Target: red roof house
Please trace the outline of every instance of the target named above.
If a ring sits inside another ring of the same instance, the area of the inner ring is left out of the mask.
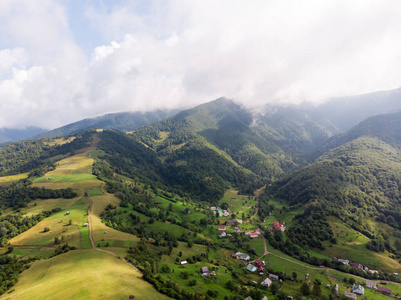
[[[273,223],[273,228],[272,226],[271,230],[278,230],[285,231],[285,229],[284,225],[280,224],[280,223],[276,221],[274,222]]]
[[[227,230],[226,229],[226,227],[224,226],[218,226],[218,230],[221,231]]]
[[[378,286],[377,289],[378,291],[385,294],[390,295],[392,294],[392,290],[390,290],[390,289]]]

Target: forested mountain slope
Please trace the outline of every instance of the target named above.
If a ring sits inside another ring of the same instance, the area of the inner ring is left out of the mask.
[[[331,137],[341,132],[337,127],[326,118],[322,116],[316,111],[314,106],[305,104],[296,106],[275,106],[269,105],[264,107],[261,112],[256,113],[252,126],[262,137],[268,140],[272,140],[283,149],[295,156],[304,153],[314,151]]]
[[[330,149],[332,149],[358,138],[364,136],[368,136],[377,138],[385,142],[394,147],[400,148],[401,144],[401,112],[397,112],[397,113],[378,115],[370,117],[360,123],[346,132],[335,136],[326,142],[316,153],[321,154]]]
[[[112,113],[93,118],[89,118],[60,127],[37,135],[36,138],[51,138],[74,134],[85,131],[92,128],[110,129],[114,129],[126,132],[133,130],[142,126],[148,125],[174,115],[179,111],[175,110],[155,110],[157,111],[145,112],[130,112]]]
[[[229,100],[222,98],[180,113],[173,117],[139,129],[134,134],[141,141],[156,151],[163,160],[167,160],[179,148],[181,153],[195,144],[199,146],[212,149],[228,159],[262,177],[271,179],[279,177],[286,173],[296,169],[305,162],[298,161],[298,154],[303,154],[306,148],[315,148],[332,135],[335,129],[328,124],[309,120],[312,119],[299,114],[297,118],[277,114],[265,115],[258,113],[253,113]],[[294,143],[295,138],[299,144]]]
[[[297,213],[291,222],[290,228],[287,234],[294,243],[319,249],[325,254],[355,256],[358,251],[363,264],[368,258],[364,257],[365,251],[359,247],[360,243],[346,246],[342,245],[333,245],[329,241],[336,244],[337,240],[334,234],[338,226],[347,227],[358,232],[364,236],[363,247],[380,253],[389,252],[393,258],[400,256],[401,251],[399,238],[401,237],[401,157],[399,145],[401,141],[399,131],[401,119],[401,113],[373,117],[368,119],[339,137],[335,137],[327,144],[325,153],[319,156],[314,163],[275,182],[267,189],[263,199],[268,203],[270,199],[287,203],[289,210],[296,210],[300,207],[306,208]],[[315,230],[316,234],[306,234]],[[329,246],[334,248],[324,248]],[[316,232],[325,234],[321,235]]]

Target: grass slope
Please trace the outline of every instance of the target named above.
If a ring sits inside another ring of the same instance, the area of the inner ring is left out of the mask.
[[[0,299],[16,299],[20,300],[29,299],[128,299],[129,295],[134,295],[136,299],[170,299],[159,293],[148,283],[141,279],[141,276],[136,269],[116,258],[106,253],[95,250],[75,250],[48,260],[44,260],[33,263],[31,268],[23,273],[18,283],[15,287],[15,291],[4,295]]]

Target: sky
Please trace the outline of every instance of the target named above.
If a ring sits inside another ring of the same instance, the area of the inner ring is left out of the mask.
[[[111,1],[103,0],[0,0],[0,127],[15,128],[34,126],[50,129],[86,118],[112,112],[186,108],[222,97],[230,98],[249,107],[260,106],[267,103],[299,103],[305,101],[321,103],[331,98],[397,88],[401,86],[401,1],[371,0],[318,0],[314,1],[262,0],[243,1],[233,0],[176,0]]]

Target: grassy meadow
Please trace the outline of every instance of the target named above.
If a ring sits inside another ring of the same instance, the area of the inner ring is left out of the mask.
[[[137,270],[128,264],[109,254],[95,250],[74,250],[62,255],[57,256],[47,260],[38,261],[33,263],[30,269],[22,273],[19,281],[15,287],[13,292],[2,295],[0,299],[16,299],[20,300],[29,299],[128,299],[130,295],[134,295],[136,299],[170,299],[155,290],[150,284],[143,280]]]
[[[28,173],[23,173],[19,174],[6,176],[1,176],[0,179],[0,186],[7,186],[13,183],[18,181],[19,180],[24,179],[28,177]]]

